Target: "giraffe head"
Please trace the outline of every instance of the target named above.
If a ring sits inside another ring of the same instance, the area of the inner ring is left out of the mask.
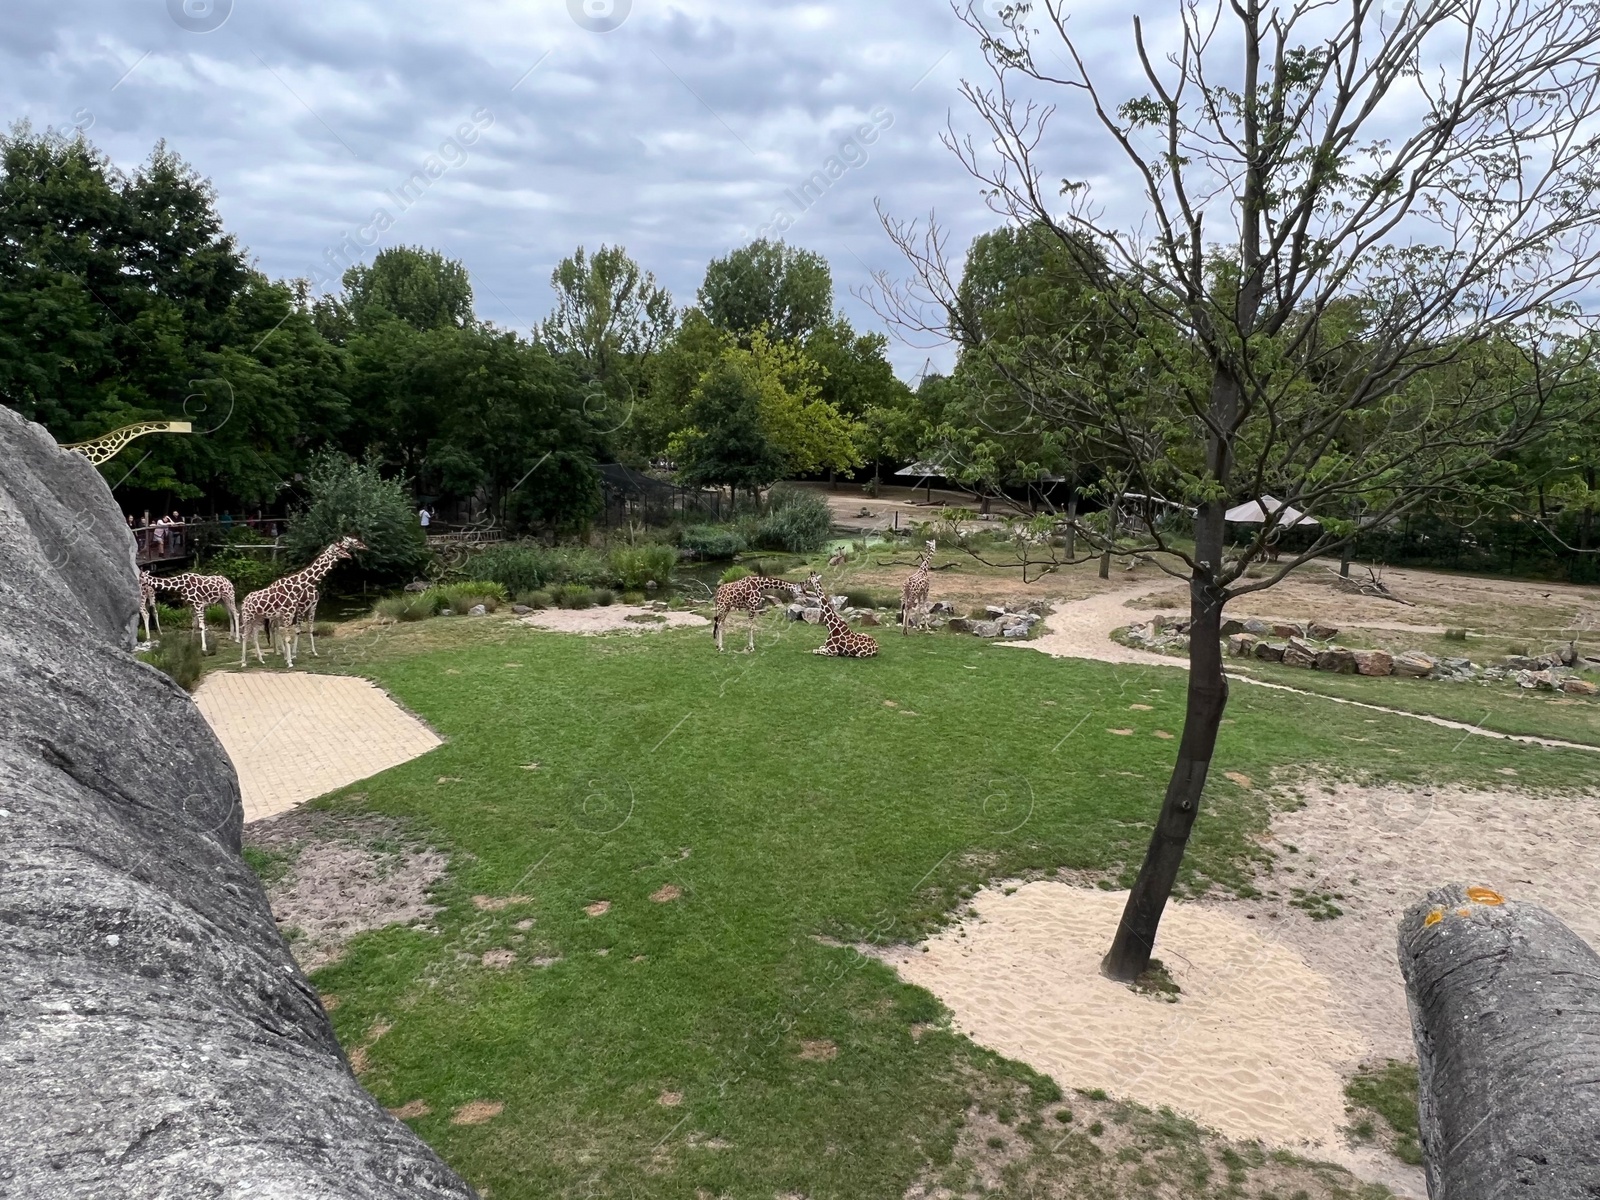
[[[819,572],[813,571],[808,576],[803,585],[802,593],[821,597],[824,593],[823,578]]]
[[[358,538],[351,536],[345,536],[329,548],[334,557],[342,559],[351,557],[355,551],[368,549],[367,545]]]
[[[931,559],[936,550],[936,541],[931,539],[925,542],[925,555]]]

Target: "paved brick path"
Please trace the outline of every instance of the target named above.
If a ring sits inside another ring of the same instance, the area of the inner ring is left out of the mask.
[[[417,718],[404,711],[380,689],[362,678],[254,670],[247,672],[217,672],[208,676],[195,694],[196,703],[232,759],[240,781],[245,822],[260,820],[419,756],[441,744],[441,739]]]

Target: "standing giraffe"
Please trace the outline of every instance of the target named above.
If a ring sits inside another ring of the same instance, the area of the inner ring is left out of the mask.
[[[239,616],[233,582],[224,576],[184,573],[169,577],[152,577],[153,588],[177,592],[181,600],[191,606],[196,630],[199,632],[203,653],[207,652],[205,612],[210,604],[221,604],[226,608],[230,619],[230,637],[240,637]]]
[[[844,618],[834,609],[831,598],[824,594],[822,598],[822,613],[824,622],[828,630],[828,636],[823,645],[811,652],[818,655],[854,658],[868,658],[876,656],[879,652],[878,642],[870,636],[852,631]]]
[[[141,602],[140,614],[143,624],[146,642],[151,642],[151,620],[154,616],[156,633],[160,633],[159,614],[156,605],[156,578],[148,571],[141,569],[138,571]]]
[[[747,653],[755,650],[754,629],[767,592],[780,591],[797,598],[808,593],[822,591],[820,574],[813,571],[803,583],[796,583],[773,577],[753,575],[718,586],[715,596],[714,636],[719,653],[723,651],[723,624],[737,609],[750,613]]]
[[[241,669],[247,664],[248,643],[253,640],[259,664],[266,661],[259,643],[261,626],[269,621],[282,637],[286,665],[292,668],[294,651],[298,637],[297,621],[304,612],[315,608],[315,601],[307,598],[315,595],[320,582],[340,560],[351,557],[354,551],[367,549],[366,545],[355,537],[345,537],[325,548],[310,565],[246,596],[240,610]]]
[[[920,624],[922,607],[927,604],[929,589],[929,573],[936,546],[936,541],[927,540],[917,566],[903,586],[902,593],[901,626],[903,636],[912,624]]]

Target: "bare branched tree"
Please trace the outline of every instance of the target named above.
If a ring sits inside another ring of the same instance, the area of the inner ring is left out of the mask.
[[[1142,551],[1190,583],[1190,673],[1184,734],[1153,837],[1103,969],[1118,980],[1143,973],[1200,804],[1227,695],[1219,625],[1229,599],[1267,587],[1366,528],[1423,506],[1458,501],[1487,466],[1544,432],[1592,347],[1593,322],[1579,300],[1600,269],[1600,7],[1587,0],[1300,0],[1267,7],[1258,0],[1180,0],[1165,47],[1134,17],[1129,48],[1143,78],[1134,96],[1112,96],[1095,70],[1105,51],[1079,40],[1063,0],[1040,0],[986,20],[976,5],[957,12],[979,39],[992,77],[962,90],[987,130],[979,140],[950,129],[945,140],[1005,220],[1048,235],[1084,282],[1071,311],[994,338],[961,298],[959,267],[938,224],[883,220],[911,268],[904,281],[880,276],[872,300],[903,331],[957,338],[963,361],[1007,382],[1012,398],[1072,437],[1079,460],[1106,465],[1122,487],[1194,509],[1192,545],[1147,522],[1126,549]],[[1242,547],[1230,550],[1224,515],[1231,503],[1270,495],[1323,521],[1309,547],[1247,577],[1245,568],[1276,542],[1287,517],[1275,508]],[[1137,186],[1102,203],[1085,180],[1062,176],[1085,127],[1102,135]],[[1054,136],[1058,104],[1080,122],[1071,139]]]

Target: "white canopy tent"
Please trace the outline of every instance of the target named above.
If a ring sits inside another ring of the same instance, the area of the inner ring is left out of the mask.
[[[1280,527],[1289,528],[1299,526],[1320,527],[1319,521],[1271,495],[1264,495],[1258,500],[1244,502],[1228,510],[1224,517],[1226,522],[1244,524],[1264,524],[1271,515],[1276,517]]]

